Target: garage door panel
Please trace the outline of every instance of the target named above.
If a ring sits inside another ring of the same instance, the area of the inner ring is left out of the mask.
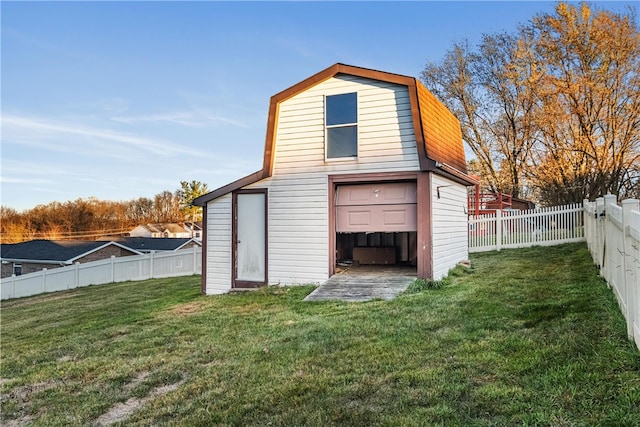
[[[406,209],[399,210],[397,209],[393,209],[389,210],[385,210],[383,213],[383,224],[392,226],[393,225],[406,225],[408,222],[408,213]]]
[[[406,182],[386,183],[377,183],[342,185],[337,187],[336,208],[336,232],[409,232],[417,230],[417,182]]]
[[[341,206],[337,207],[337,211],[336,232],[405,232],[417,230],[417,212],[415,204],[406,204],[402,205],[380,205],[358,206]]]
[[[417,202],[417,186],[415,182],[402,182],[398,183],[363,184],[338,186],[336,206],[344,206],[390,204],[408,204]]]
[[[371,222],[371,211],[365,211],[359,210],[357,211],[347,211],[348,225],[350,227],[370,227],[372,223]]]

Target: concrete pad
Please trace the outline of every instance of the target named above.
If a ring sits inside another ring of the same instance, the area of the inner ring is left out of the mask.
[[[303,300],[308,301],[340,300],[350,302],[356,302],[367,301],[375,299],[381,299],[390,300],[406,290],[409,284],[417,278],[411,271],[391,269],[387,268],[372,272],[370,268],[365,271],[359,271],[355,269],[340,273],[333,276],[326,282],[317,288]]]

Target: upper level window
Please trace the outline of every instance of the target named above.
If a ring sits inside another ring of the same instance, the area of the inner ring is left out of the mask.
[[[326,155],[327,159],[345,158],[352,158],[357,157],[357,92],[337,95],[326,96],[325,112],[326,128]]]

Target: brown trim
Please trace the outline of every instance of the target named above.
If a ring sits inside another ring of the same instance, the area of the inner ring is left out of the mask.
[[[429,164],[427,170],[436,174],[452,180],[463,185],[468,186],[474,186],[479,183],[479,181],[468,175],[461,172],[453,167],[442,163],[438,163],[431,160],[429,160]]]
[[[242,188],[243,187],[259,181],[263,178],[263,171],[261,170],[250,175],[246,176],[224,186],[212,191],[193,200],[192,204],[195,206],[205,206],[209,202],[217,198]]]
[[[208,221],[207,208],[206,203],[202,208],[202,219],[203,217],[202,226],[202,245],[201,278],[201,293],[206,296],[207,262],[207,239],[208,235],[207,233],[208,227],[207,225]]]
[[[329,254],[328,277],[335,275],[335,265],[336,261],[335,256],[336,247],[335,200],[335,192],[337,184],[356,183],[364,183],[392,181],[416,181],[421,174],[418,172],[382,172],[378,173],[346,174],[328,175],[328,218]],[[418,197],[418,224],[420,224],[420,202]]]
[[[421,172],[417,178],[417,192],[418,226],[417,239],[418,243],[417,254],[417,273],[420,278],[433,279],[433,253],[432,230],[431,188],[431,176],[430,172]]]
[[[426,170],[428,166],[428,160],[424,135],[424,131],[422,125],[421,112],[419,104],[418,89],[415,79],[413,79],[413,84],[408,85],[408,89],[414,132],[418,154],[419,166],[422,171]]]
[[[279,116],[279,107],[280,101],[276,101],[273,96],[270,103],[264,152],[262,172],[263,178],[269,177],[273,174],[273,169],[275,150],[275,132],[277,128],[277,120]]]
[[[257,188],[255,189],[247,189],[235,191],[232,194],[232,255],[231,272],[232,276],[231,287],[237,289],[257,288],[268,285],[268,189],[264,188]],[[237,206],[237,198],[239,194],[264,194],[265,212],[264,220],[265,244],[264,253],[265,257],[264,272],[264,282],[245,281],[237,280]]]

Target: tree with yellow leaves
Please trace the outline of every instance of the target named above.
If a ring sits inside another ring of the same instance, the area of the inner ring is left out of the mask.
[[[529,24],[521,26],[515,34],[485,35],[475,51],[465,43],[456,43],[440,64],[428,63],[422,74],[423,81],[460,119],[464,139],[474,153],[473,168],[481,177],[487,189],[511,193],[515,196],[534,196],[544,204],[577,202],[609,193],[639,197],[640,167],[640,35],[633,10],[621,14],[595,9],[584,3],[577,7],[561,2],[556,5],[554,14],[537,14]]]

